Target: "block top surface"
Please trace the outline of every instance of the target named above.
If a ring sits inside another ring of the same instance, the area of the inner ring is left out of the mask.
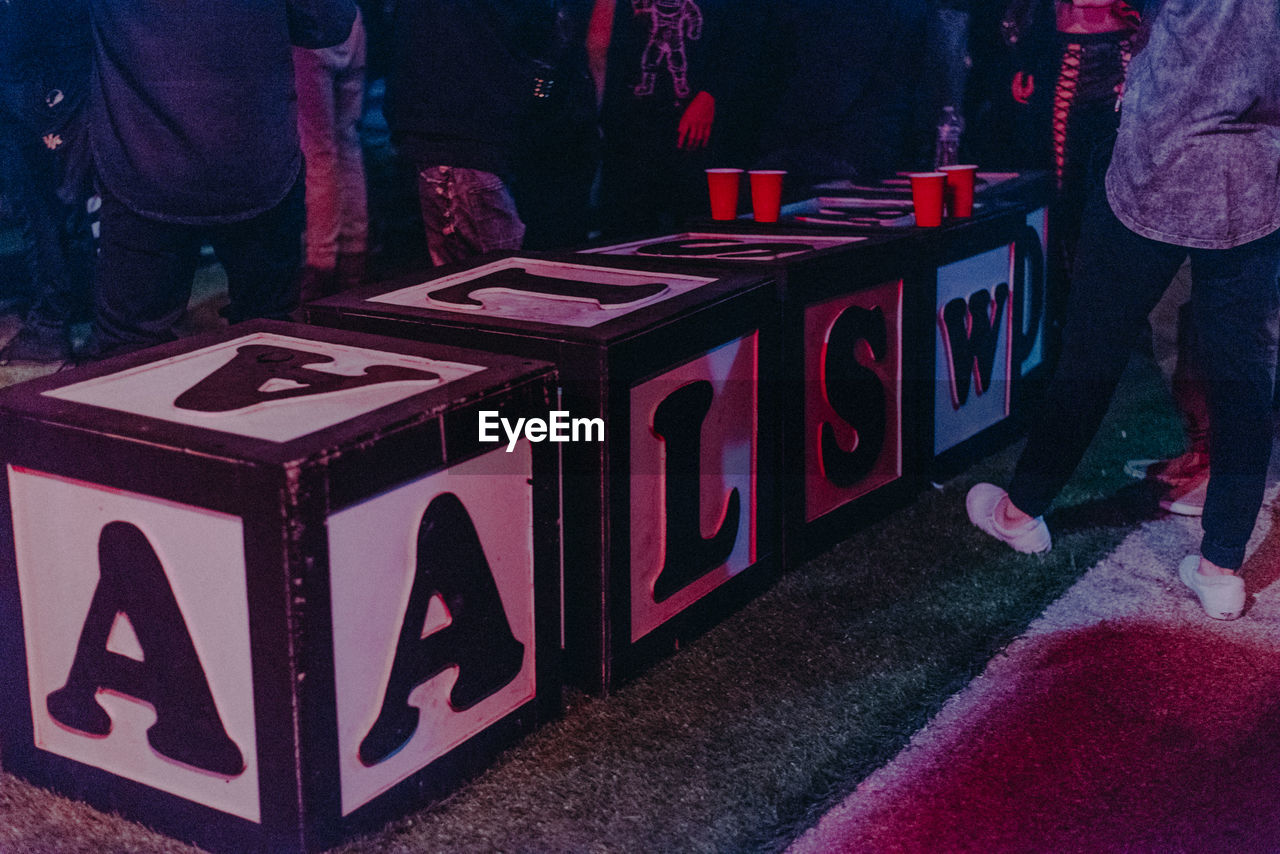
[[[603,342],[632,335],[676,317],[713,305],[743,292],[774,284],[768,271],[748,273],[726,269],[694,269],[660,258],[505,253],[487,255],[461,266],[442,268],[352,291],[311,304],[307,310],[319,316],[350,313],[371,316],[393,316],[587,342]]]
[[[74,371],[59,373],[0,391],[0,419],[19,418],[182,447],[194,452],[259,457],[268,446],[267,456],[278,460],[358,441],[371,432],[384,432],[400,423],[419,423],[454,408],[550,373],[545,363],[477,351],[269,321],[258,321],[111,359]]]
[[[583,254],[729,262],[771,262],[864,242],[870,238],[860,235],[821,235],[790,233],[738,232],[704,230],[673,233],[618,243],[594,246],[581,250]]]

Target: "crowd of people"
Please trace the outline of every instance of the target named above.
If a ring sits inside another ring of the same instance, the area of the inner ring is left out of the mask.
[[[998,169],[1047,165],[1049,121],[1037,122],[1044,146],[985,130],[1020,110],[1005,87],[982,86],[975,68],[1012,68],[1013,53],[998,43],[998,17],[963,0],[813,0],[784,4],[753,0],[293,0],[174,8],[139,0],[0,0],[3,171],[0,175],[0,213],[21,231],[22,262],[0,287],[0,298],[25,311],[22,328],[0,353],[0,362],[52,362],[101,357],[168,340],[184,309],[202,248],[211,247],[228,276],[227,320],[289,316],[297,304],[364,281],[380,250],[377,218],[388,214],[386,181],[367,181],[361,130],[366,94],[376,85],[401,180],[410,185],[424,254],[439,265],[500,248],[555,249],[580,244],[593,235],[621,236],[666,229],[707,212],[703,168],[715,164],[787,169],[793,188],[824,179],[874,180],[898,169],[931,166],[933,130],[943,102],[974,115],[967,155]],[[91,321],[89,341],[73,340],[72,327]]]
[[[968,502],[974,524],[1023,552],[1050,548],[1043,514],[1084,451],[1153,305],[1188,258],[1193,280],[1180,374],[1197,376],[1187,409],[1191,449],[1178,463],[1149,473],[1180,482],[1185,494],[1170,505],[1204,513],[1205,544],[1181,574],[1213,617],[1234,617],[1244,605],[1239,569],[1259,505],[1271,446],[1280,270],[1280,16],[1276,0],[725,0],[365,0],[241,0],[202,5],[133,0],[0,0],[0,199],[11,220],[22,223],[23,282],[6,289],[27,296],[22,328],[0,353],[0,362],[94,359],[170,340],[187,304],[201,249],[210,245],[227,274],[226,321],[292,317],[299,303],[363,282],[369,269],[371,196],[360,138],[365,95],[373,81],[386,81],[383,110],[396,157],[412,177],[425,252],[439,266],[498,249],[568,248],[590,237],[655,233],[707,212],[703,168],[714,165],[786,169],[793,189],[832,179],[872,182],[897,170],[931,166],[934,123],[945,106],[967,118],[963,158],[997,169],[1045,168],[1056,176],[1052,259],[1070,285],[1064,346],[1045,419],[1037,423],[1009,490],[982,484]],[[74,354],[71,326],[88,321],[90,339]]]
[[[1160,0],[1146,9],[1123,85],[1118,131],[1101,182],[1088,189],[1079,240],[1074,250],[1069,305],[1058,369],[1007,490],[986,482],[972,488],[965,503],[973,524],[1018,551],[1035,553],[1051,549],[1052,539],[1043,516],[1078,464],[1100,424],[1135,341],[1181,266],[1189,260],[1192,282],[1187,314],[1196,345],[1184,354],[1198,363],[1207,402],[1207,466],[1197,502],[1204,534],[1198,552],[1182,560],[1176,572],[1213,619],[1239,618],[1248,602],[1241,570],[1263,498],[1275,431],[1275,388],[1280,320],[1280,4],[1272,0]],[[1105,0],[1074,0],[1074,6],[1106,6]]]

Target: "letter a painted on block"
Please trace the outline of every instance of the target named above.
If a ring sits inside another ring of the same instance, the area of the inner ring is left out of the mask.
[[[709,382],[701,380],[683,386],[670,394],[654,409],[653,430],[666,443],[664,563],[654,585],[655,602],[662,602],[697,579],[724,563],[732,553],[740,522],[740,495],[736,488],[730,491],[725,519],[719,530],[709,539],[703,539],[700,528],[701,426],[711,408],[713,389]]]
[[[524,645],[514,637],[495,581],[472,520],[457,496],[446,492],[432,500],[423,515],[418,530],[415,576],[398,637],[394,659],[379,715],[359,745],[359,759],[366,766],[376,765],[407,744],[418,727],[419,710],[409,704],[409,697],[415,688],[453,665],[459,672],[448,701],[454,711],[466,710],[506,686],[519,675],[523,665]],[[437,595],[445,602],[452,620],[447,626],[422,638],[430,601]]]
[[[66,727],[100,737],[110,734],[114,722],[94,697],[98,689],[109,689],[151,704],[157,719],[147,731],[148,742],[161,756],[224,776],[237,776],[246,768],[242,754],[227,733],[216,708],[205,673],[161,562],[143,532],[132,524],[116,521],[105,525],[99,537],[100,575],[65,685],[47,696],[48,714]],[[142,651],[142,661],[108,650],[111,633],[119,614],[124,614],[134,631]]]
[[[979,290],[966,301],[958,297],[947,302],[942,309],[940,320],[950,362],[953,407],[959,409],[967,401],[972,380],[976,380],[978,396],[982,395],[990,386],[993,373],[1003,314],[1009,295],[1009,284],[1002,282],[996,286],[994,300],[987,290]]]
[[[232,360],[200,381],[177,397],[173,404],[176,408],[209,413],[233,411],[262,403],[334,392],[392,382],[411,381],[435,381],[441,378],[434,372],[396,365],[370,365],[363,374],[353,376],[316,370],[311,366],[333,362],[332,356],[274,345],[252,344],[240,347]]]
[[[875,362],[884,359],[889,347],[883,309],[869,309],[853,306],[843,312],[831,327],[825,352],[823,376],[825,393],[832,409],[857,432],[856,446],[850,452],[840,448],[831,423],[823,423],[821,431],[821,455],[823,472],[830,482],[841,487],[851,487],[872,472],[885,444],[887,403],[884,387],[876,373],[860,364],[855,357],[857,345],[865,341]]]

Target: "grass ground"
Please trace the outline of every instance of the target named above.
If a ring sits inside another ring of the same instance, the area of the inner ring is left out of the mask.
[[[1120,472],[1125,458],[1164,456],[1182,449],[1179,428],[1154,366],[1136,359],[1111,414],[1085,463],[1051,515],[1056,549],[1044,558],[1017,557],[972,529],[964,518],[963,494],[976,479],[1004,480],[1014,460],[1013,450],[992,457],[787,575],[762,596],[673,657],[605,700],[572,693],[564,716],[506,752],[492,768],[448,799],[338,849],[343,854],[398,852],[764,852],[780,850],[872,771],[890,759],[943,704],[1156,505]],[[190,847],[0,774],[0,854],[190,854]],[[402,194],[383,201],[394,210],[376,218],[388,225],[373,235],[388,257],[400,259],[417,240],[402,209],[410,205]],[[391,160],[372,158],[371,175],[398,186]],[[214,304],[201,301],[198,287],[194,326],[213,317]],[[17,329],[17,317],[0,317],[0,343]],[[0,370],[0,385],[28,378]]]
[[[922,725],[1089,567],[1110,551],[1156,504],[1120,471],[1126,458],[1164,455],[1180,450],[1181,435],[1157,372],[1149,362],[1135,359],[1112,412],[1079,473],[1050,516],[1056,548],[1044,557],[1017,556],[972,529],[964,518],[963,494],[976,479],[1005,479],[1017,448],[996,455],[783,577],[774,587],[688,647],[604,700],[573,693],[564,716],[505,753],[490,770],[448,799],[336,850],[346,854],[381,852],[745,852],[780,850],[901,748]],[[192,850],[119,819],[64,801],[6,775],[0,777],[0,850],[7,852],[166,852]]]

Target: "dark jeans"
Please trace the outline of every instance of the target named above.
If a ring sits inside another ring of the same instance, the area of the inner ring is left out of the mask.
[[[90,282],[94,250],[90,219],[86,206],[88,195],[82,194],[67,202],[61,190],[66,185],[67,157],[63,151],[53,152],[42,146],[24,145],[6,138],[0,142],[0,166],[3,170],[3,187],[15,202],[23,222],[24,262],[28,279],[18,290],[30,293],[32,301],[23,323],[31,332],[46,336],[65,336],[68,325],[87,315],[90,299]],[[87,140],[78,139],[65,145],[87,145]],[[0,121],[11,121],[10,115],[0,113]]]
[[[710,213],[707,181],[704,170],[713,163],[712,156],[707,150],[681,150],[676,147],[677,132],[674,120],[654,125],[652,129],[637,127],[633,120],[607,133],[601,172],[601,223],[604,236],[618,238],[658,234],[680,229],[690,219],[708,217]]]
[[[418,174],[419,200],[429,253],[435,266],[461,262],[484,253],[501,250],[517,250],[521,248],[525,230],[509,190],[501,177],[486,171],[461,167],[421,165]]]
[[[1114,216],[1100,187],[1086,208],[1059,365],[1008,490],[1014,506],[1033,516],[1042,515],[1072,474],[1096,432],[1147,317],[1189,254],[1193,279],[1191,308],[1202,367],[1209,384],[1211,477],[1203,517],[1202,556],[1221,567],[1239,568],[1261,504],[1272,443],[1272,405],[1280,328],[1280,231],[1229,250],[1189,249],[1144,238],[1130,231]]]
[[[1120,118],[1113,101],[1103,103],[1082,103],[1074,105],[1066,120],[1061,184],[1054,208],[1054,238],[1058,262],[1070,276],[1085,209],[1095,187],[1102,183],[1109,165]]]
[[[287,319],[298,303],[298,274],[302,259],[301,240],[305,220],[304,185],[302,177],[276,207],[244,221],[212,225],[187,225],[141,217],[104,189],[101,213],[101,245],[95,280],[95,312],[90,355],[98,359],[175,339],[174,325],[182,318],[189,300],[202,244],[209,242],[226,272],[230,305],[222,312],[231,324],[254,318]]]

